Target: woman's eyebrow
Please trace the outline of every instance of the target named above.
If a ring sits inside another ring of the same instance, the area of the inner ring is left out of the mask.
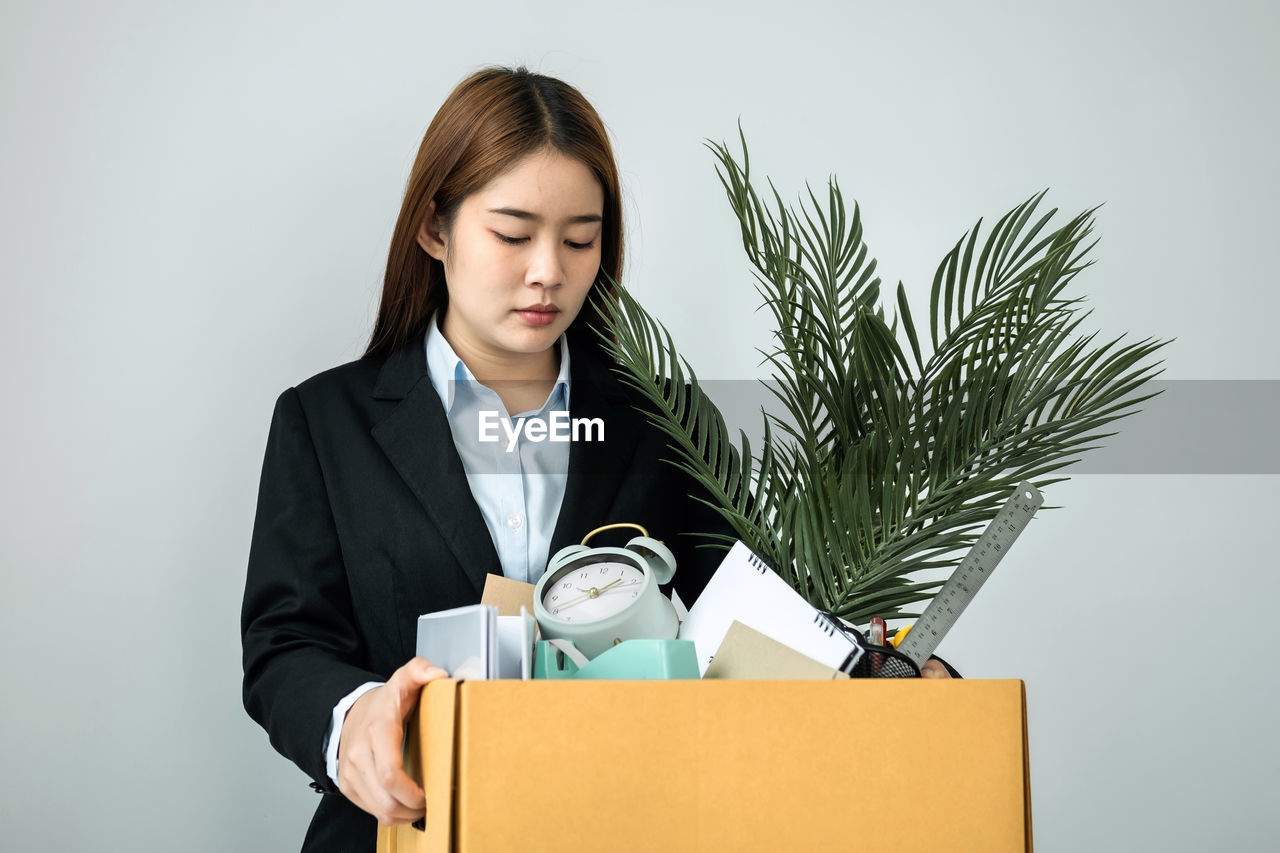
[[[534,213],[514,208],[503,207],[499,208],[489,209],[489,213],[504,215],[535,222],[541,222],[543,217]],[[569,224],[602,222],[602,216],[598,214],[580,214],[564,218],[564,223]]]

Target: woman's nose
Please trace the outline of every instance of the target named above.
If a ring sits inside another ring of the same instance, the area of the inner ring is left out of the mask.
[[[530,260],[530,264],[526,276],[526,284],[541,286],[545,288],[554,288],[563,284],[564,276],[564,265],[560,257],[559,247],[553,243],[543,242],[537,245]]]

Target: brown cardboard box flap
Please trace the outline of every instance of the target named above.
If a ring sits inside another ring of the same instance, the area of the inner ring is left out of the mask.
[[[486,578],[481,603],[495,606],[499,615],[519,616],[523,605],[531,615],[534,611],[533,601],[535,585],[510,579],[500,575],[488,574]]]

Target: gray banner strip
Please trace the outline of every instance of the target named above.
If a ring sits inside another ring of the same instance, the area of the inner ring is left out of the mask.
[[[1172,380],[1147,383],[1141,394],[1160,392],[1157,396],[1140,404],[1140,412],[1105,426],[1101,431],[1118,433],[1099,442],[1096,449],[1083,453],[1063,474],[1280,474],[1280,380]],[[754,453],[759,453],[763,430],[761,409],[780,415],[786,411],[762,381],[751,380],[703,380],[699,385],[722,411],[736,443],[739,427],[747,433]],[[499,442],[489,446],[495,459],[505,455],[507,436],[498,430]],[[525,476],[539,474],[537,456],[526,460]],[[495,466],[491,471],[481,470],[472,474],[496,473],[510,466]],[[609,424],[603,422],[603,441],[609,441]]]
[[[1280,380],[1170,380],[1149,382],[1141,394],[1160,392],[1157,396],[1140,404],[1138,413],[1107,425],[1103,431],[1119,433],[1100,441],[1097,449],[1085,453],[1064,474],[1280,474]],[[782,407],[762,383],[749,380],[718,380],[699,383],[721,409],[731,429],[744,428],[756,449],[762,432],[760,408],[777,413]]]

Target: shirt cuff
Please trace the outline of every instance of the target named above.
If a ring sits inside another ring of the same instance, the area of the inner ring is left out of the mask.
[[[374,682],[370,681],[361,685],[341,699],[333,708],[330,727],[325,736],[323,748],[325,759],[326,771],[333,786],[337,789],[338,767],[338,757],[342,725],[347,713],[356,700],[374,687],[381,686],[382,682]]]

